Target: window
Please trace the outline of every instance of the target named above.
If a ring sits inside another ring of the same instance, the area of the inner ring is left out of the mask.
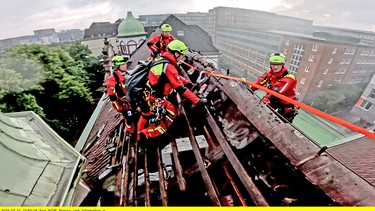
[[[317,51],[318,49],[318,45],[313,45],[312,47],[312,51]]]
[[[340,62],[340,64],[350,64],[351,60],[350,58],[342,58]]]
[[[314,55],[310,55],[309,57],[309,61],[313,62],[315,58],[315,56]]]
[[[352,78],[351,78],[347,80],[346,84],[353,84],[354,79]]]
[[[367,111],[372,107],[372,103],[371,103],[368,101],[363,99],[359,106],[360,107]]]
[[[317,87],[321,87],[321,86],[323,82],[323,80],[320,80],[317,86]]]
[[[329,70],[329,68],[326,68],[324,72],[323,73],[323,74],[327,74]]]
[[[370,91],[369,97],[375,99],[375,88],[372,88],[371,93]]]
[[[289,45],[290,40],[285,40],[285,45]]]
[[[302,59],[304,52],[304,50],[305,46],[301,44],[296,44],[294,47],[292,56],[291,57],[290,64],[288,71],[290,71],[290,73],[296,74],[299,68],[300,63]]]
[[[305,84],[306,80],[306,78],[302,78],[300,82],[301,84]]]
[[[335,84],[340,84],[342,79],[334,79],[333,82]]]
[[[328,62],[328,64],[331,64],[333,60],[333,58],[330,58]]]
[[[177,31],[177,36],[184,36],[184,31]]]
[[[336,54],[337,50],[337,48],[334,48],[332,52],[332,54]]]
[[[341,68],[338,68],[335,73],[336,74],[345,74],[347,70],[347,68],[339,67]]]
[[[305,72],[307,72],[308,73],[310,69],[310,67],[308,66],[305,67]]]

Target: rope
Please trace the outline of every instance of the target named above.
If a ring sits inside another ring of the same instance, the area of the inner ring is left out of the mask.
[[[247,81],[245,78],[241,78],[220,74],[219,74],[212,72],[204,72],[208,75],[220,77],[232,80],[234,80],[246,83],[246,84],[268,93],[283,100],[310,112],[316,115],[326,119],[343,126],[366,136],[375,140],[375,135],[374,133],[370,131],[350,123],[326,113],[314,108],[307,105],[303,103],[290,98],[280,94],[276,92],[265,87],[259,85],[255,83]]]

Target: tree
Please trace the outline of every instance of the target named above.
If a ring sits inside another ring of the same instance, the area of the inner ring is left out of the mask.
[[[306,104],[312,105],[314,107],[322,111],[329,113],[331,113],[347,109],[355,104],[363,92],[363,88],[350,84],[336,84],[332,86],[327,90],[319,91],[312,94],[307,95],[304,100]]]
[[[65,50],[60,46],[50,47],[35,45],[22,45],[12,48],[6,53],[5,58],[0,64],[1,87],[0,98],[0,108],[4,111],[10,112],[32,110],[38,114],[58,133],[67,141],[72,141],[78,129],[83,128],[92,112],[91,109],[93,102],[92,94],[87,85],[90,83],[89,79],[89,75],[83,68],[85,62],[75,59]],[[86,58],[83,53],[80,57]]]
[[[105,72],[103,66],[100,62],[101,58],[99,57],[87,56],[92,53],[88,46],[82,45],[79,41],[75,41],[63,47],[63,49],[68,52],[71,57],[88,73],[89,79],[88,87],[93,94],[94,98],[100,98],[102,94],[103,82]]]

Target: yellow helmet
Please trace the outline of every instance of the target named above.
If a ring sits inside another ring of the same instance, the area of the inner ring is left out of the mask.
[[[285,64],[286,60],[286,58],[284,54],[280,53],[272,53],[269,58],[269,62],[272,63],[276,63]]]
[[[178,40],[175,40],[171,41],[168,45],[168,49],[172,51],[175,51],[181,54],[185,55],[187,52],[188,48],[182,41]]]
[[[112,66],[117,65],[117,66],[120,65],[125,64],[127,63],[123,57],[118,55],[117,55],[113,57],[111,61],[112,62]]]
[[[163,24],[161,27],[161,31],[164,32],[171,32],[172,31],[172,27],[168,24]]]

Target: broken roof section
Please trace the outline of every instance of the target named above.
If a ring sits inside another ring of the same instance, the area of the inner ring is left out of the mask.
[[[0,113],[0,170],[1,174],[0,178],[0,206],[54,206],[71,205],[74,198],[75,188],[79,181],[76,177],[81,170],[84,159],[81,155],[56,133],[37,115],[33,112],[27,110],[26,112],[6,113]]]

